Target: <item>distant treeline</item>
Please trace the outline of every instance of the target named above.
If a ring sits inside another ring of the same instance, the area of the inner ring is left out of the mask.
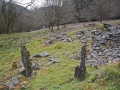
[[[58,28],[56,29],[59,29],[59,25],[67,24],[72,23],[80,22],[93,21],[99,20],[102,23],[103,20],[118,19],[120,18],[120,0],[56,0],[45,0],[42,7],[35,7],[30,10],[15,3],[15,0],[0,0],[0,34],[4,34],[20,32],[26,32],[28,31],[40,29],[44,27],[49,27],[53,32],[53,26],[57,26]]]

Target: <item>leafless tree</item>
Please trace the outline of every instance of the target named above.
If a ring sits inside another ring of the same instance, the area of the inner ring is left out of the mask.
[[[113,8],[110,8],[111,12],[110,13],[110,19],[117,19],[117,17],[120,17],[120,0],[112,0],[111,3],[112,3],[111,6]]]
[[[111,8],[113,3],[112,4],[112,0],[93,0],[93,1],[90,6],[90,9],[89,9],[92,14],[91,15],[95,18],[99,19],[100,23],[102,23],[102,20],[110,17]]]
[[[0,3],[0,33],[8,33],[13,32],[13,29],[16,23],[17,23],[18,17],[20,17],[21,16],[23,11],[35,1],[36,0],[31,0],[31,1],[26,7],[19,11],[16,9],[16,5],[20,2],[14,2],[17,0],[1,0]]]
[[[57,26],[59,30],[59,27],[60,23],[64,20],[62,19],[66,19],[71,11],[73,7],[73,3],[72,0],[45,0],[43,7],[44,5],[43,10],[44,8],[43,13],[43,15],[45,20],[48,25],[52,27],[51,31],[53,31],[53,26],[56,25],[57,25]]]
[[[89,5],[91,1],[92,0],[74,0],[75,4],[75,13],[76,11],[75,15],[79,22],[80,21],[86,22],[84,21],[90,21],[91,18],[90,17],[89,11],[90,13],[89,9]]]
[[[44,22],[44,20],[42,16],[42,12],[39,8],[35,8],[29,11],[28,20],[29,25],[31,25],[33,29],[38,29],[43,28]]]

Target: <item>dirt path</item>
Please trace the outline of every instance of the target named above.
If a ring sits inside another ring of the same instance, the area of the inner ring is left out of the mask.
[[[64,28],[62,27],[64,26],[60,26],[60,30],[56,31],[58,30],[56,30],[57,28],[58,27],[54,27],[54,31],[56,32],[57,31],[57,33],[62,32],[74,31],[84,28],[84,26],[87,26],[89,24],[95,24],[100,22],[98,21],[94,21],[96,22],[88,22],[82,23],[84,22],[80,23],[70,24],[66,24]],[[103,23],[112,24],[112,25],[116,22],[120,22],[120,20],[105,20],[107,21],[103,21]],[[38,32],[40,31],[38,30],[34,31],[29,32],[31,33]],[[120,27],[120,25],[116,25],[114,26]],[[40,30],[44,30],[45,29],[40,29]],[[48,30],[47,28],[46,30]]]

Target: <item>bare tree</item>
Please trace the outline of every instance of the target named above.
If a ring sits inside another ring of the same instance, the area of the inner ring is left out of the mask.
[[[59,11],[58,9],[56,15],[57,19],[56,24],[58,28],[59,31],[59,25],[62,23],[64,23],[68,21],[68,22],[73,19],[75,18],[73,18],[74,14],[74,4],[73,0],[63,0],[62,6],[59,8],[58,7]]]
[[[18,13],[17,13],[15,8],[12,3],[9,3],[6,8],[5,1],[3,0],[2,5],[1,16],[0,17],[1,21],[0,24],[1,22],[1,27],[0,27],[2,32],[5,33],[13,32],[10,30],[12,30],[14,25],[17,20],[17,17]]]
[[[64,20],[62,19],[66,19],[68,14],[69,13],[70,13],[73,7],[72,3],[73,5],[72,0],[45,0],[43,7],[44,5],[43,9],[44,9],[43,11],[43,15],[45,20],[48,25],[52,27],[51,31],[53,31],[53,26],[56,25],[57,25],[57,26],[59,30],[59,27],[60,23]]]
[[[89,9],[89,5],[91,1],[92,0],[74,0],[75,4],[75,13],[76,11],[75,16],[77,18],[79,22],[82,21],[83,21],[83,22],[87,20],[88,22],[90,20]]]
[[[97,20],[98,18],[101,24],[102,22],[102,20],[106,18],[109,18],[110,17],[111,7],[112,3],[113,5],[112,0],[93,0],[93,1],[90,6],[90,9],[88,10],[90,10],[92,14],[91,15],[95,18],[96,16]]]
[[[13,32],[13,29],[15,25],[16,22],[17,24],[18,17],[20,17],[21,16],[23,11],[29,6],[34,2],[32,1],[36,1],[35,0],[31,0],[30,4],[29,4],[24,8],[22,10],[18,11],[16,7],[18,3],[19,2],[14,2],[17,0],[1,0],[0,3],[0,33],[8,33]]]
[[[112,0],[111,3],[112,3],[111,6],[113,8],[110,8],[111,12],[110,13],[110,19],[116,19],[120,17],[120,0]]]

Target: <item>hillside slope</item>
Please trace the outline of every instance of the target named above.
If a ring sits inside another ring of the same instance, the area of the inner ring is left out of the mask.
[[[9,81],[13,77],[15,77],[19,75],[18,79],[20,84],[24,81],[28,82],[30,85],[24,90],[119,90],[120,86],[120,64],[119,62],[109,63],[105,65],[92,66],[87,63],[86,62],[86,67],[87,69],[85,78],[79,79],[75,79],[74,76],[74,70],[77,65],[79,65],[80,61],[80,54],[82,45],[82,41],[85,37],[84,33],[82,36],[77,35],[78,32],[84,31],[88,32],[86,35],[87,38],[91,38],[91,33],[88,33],[95,29],[100,29],[104,32],[106,29],[100,24],[96,24],[98,25],[90,26],[81,29],[81,28],[77,26],[76,25],[77,29],[73,27],[75,27],[75,24],[69,32],[69,29],[71,26],[67,25],[65,28],[61,28],[61,31],[59,31],[52,33],[47,30],[41,30],[36,32],[28,33],[23,33],[4,35],[0,34],[0,85],[2,89],[2,85]],[[38,65],[39,69],[35,70],[36,74],[29,78],[25,78],[22,74],[18,74],[18,72],[20,68],[14,68],[14,62],[15,62],[17,66],[21,60],[20,49],[20,47],[21,43],[26,45],[27,49],[29,50],[32,58],[32,63],[38,63],[35,65]],[[32,57],[36,54],[37,54],[43,52],[47,52],[51,55],[49,57],[45,57],[39,58]],[[89,40],[87,43],[87,49],[89,50],[94,42],[93,40]],[[59,63],[52,63],[47,59],[52,58],[53,58],[59,61]],[[13,90],[22,90],[20,89],[20,85]],[[50,43],[47,41],[51,40],[52,38],[54,43]],[[62,31],[66,29],[66,33],[62,32]],[[56,37],[59,39],[53,39],[56,38]],[[87,54],[89,55],[89,51]],[[92,59],[91,62],[93,61]]]

